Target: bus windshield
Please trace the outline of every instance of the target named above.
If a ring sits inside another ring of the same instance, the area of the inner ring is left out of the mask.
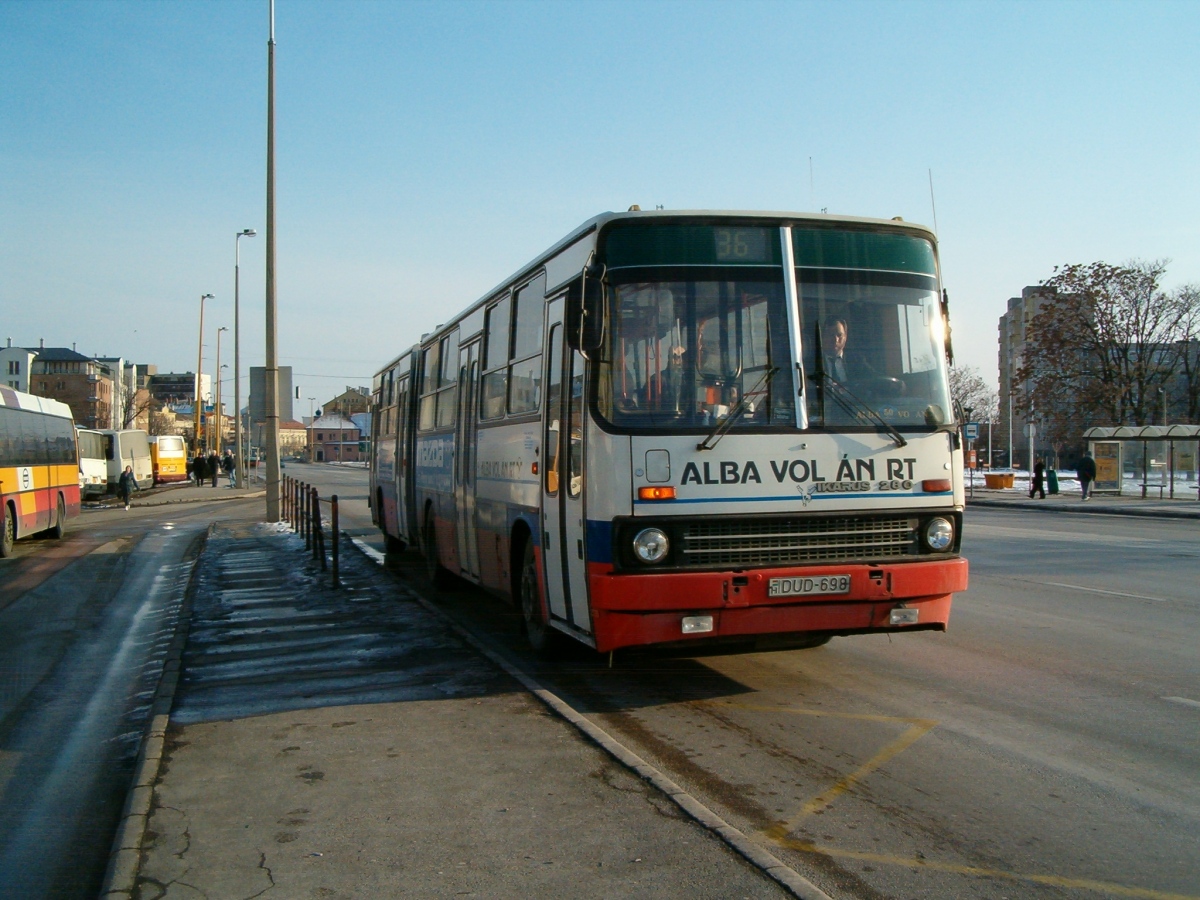
[[[708,428],[737,410],[731,428],[795,427],[793,376],[783,286],[780,282],[753,280],[671,280],[613,284],[610,296],[611,319],[600,360],[598,394],[600,413],[615,426],[638,429],[673,430],[684,428]]]
[[[943,356],[943,325],[936,285],[931,278],[902,273],[801,269],[796,272],[801,302],[801,330],[809,425],[830,427],[871,426],[879,419],[896,428],[912,427],[922,430],[940,426],[950,420]]]

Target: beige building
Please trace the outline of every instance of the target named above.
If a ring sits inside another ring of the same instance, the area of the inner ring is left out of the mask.
[[[1046,304],[1053,302],[1056,295],[1054,289],[1041,286],[1030,286],[1023,289],[1021,296],[1009,299],[1007,312],[999,319],[999,424],[997,454],[1005,453],[1004,465],[1012,466],[1014,457],[1022,467],[1027,467],[1029,440],[1026,429],[1032,415],[1036,420],[1036,400],[1030,382],[1018,379],[1017,374],[1023,364],[1027,336],[1033,319]],[[1042,451],[1035,434],[1035,454]]]

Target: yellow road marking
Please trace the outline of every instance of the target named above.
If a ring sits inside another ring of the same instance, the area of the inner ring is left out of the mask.
[[[1028,882],[1062,888],[1094,891],[1112,896],[1135,898],[1142,900],[1200,900],[1200,896],[1132,887],[1096,880],[1059,876],[1016,873],[982,867],[932,861],[924,858],[907,858],[882,854],[839,849],[786,837],[773,837],[773,841],[779,845],[795,851],[821,854],[835,858],[844,858],[879,864],[965,875]],[[777,829],[772,829],[767,834],[772,836]]]
[[[799,819],[824,809],[837,797],[914,743],[938,724],[935,720],[868,714],[840,713],[780,706],[739,703],[726,700],[714,700],[707,703],[756,711],[785,713],[795,715],[906,724],[909,726],[901,736],[888,744],[863,765],[808,801],[793,820],[780,822],[763,832],[764,836],[777,845],[794,851],[820,854],[833,858],[843,858],[909,868],[921,868],[947,873],[1026,882],[1070,889],[1087,890],[1119,897],[1137,898],[1141,900],[1200,900],[1200,895],[1180,894],[1126,886],[1097,880],[1051,875],[1024,874],[973,866],[835,848],[789,837]]]

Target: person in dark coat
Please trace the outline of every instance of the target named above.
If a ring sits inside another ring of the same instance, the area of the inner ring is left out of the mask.
[[[220,460],[215,450],[211,450],[206,461],[206,469],[208,474],[211,479],[211,487],[217,487],[218,477],[221,469],[220,464]]]
[[[207,475],[207,467],[206,460],[203,454],[198,451],[195,456],[192,463],[192,470],[195,480],[196,486],[201,486]]]
[[[1091,488],[1096,476],[1096,464],[1089,451],[1085,450],[1084,455],[1077,467],[1077,473],[1081,488],[1083,501],[1089,501],[1091,494]]]
[[[221,468],[228,479],[228,485],[231,489],[236,486],[236,482],[235,471],[236,467],[234,458],[230,450],[226,450],[224,456],[221,460]]]
[[[123,501],[125,510],[129,510],[132,491],[139,489],[131,466],[127,465],[119,478],[118,489]]]
[[[1042,459],[1038,458],[1034,467],[1033,474],[1029,494],[1031,500],[1035,493],[1040,493],[1040,498],[1045,499],[1044,479],[1045,475],[1045,465]]]

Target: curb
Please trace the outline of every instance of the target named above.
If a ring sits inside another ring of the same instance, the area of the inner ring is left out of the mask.
[[[210,526],[196,540],[191,560],[192,568],[180,607],[179,620],[163,666],[163,670],[151,709],[151,719],[143,738],[132,783],[110,853],[109,862],[99,896],[103,900],[130,900],[133,896],[141,860],[141,850],[151,808],[154,788],[159,775],[174,696],[181,671],[182,655],[187,642],[197,565],[214,526]]]
[[[571,724],[589,740],[638,777],[652,785],[665,795],[687,816],[710,831],[748,862],[800,900],[833,900],[827,894],[738,829],[727,822],[655,767],[644,760],[540,683],[481,642],[475,635],[453,620],[442,610],[410,586],[401,582],[401,588],[425,609],[438,617],[466,642],[521,685],[557,716]],[[343,531],[343,536],[370,560],[383,565],[383,554]]]
[[[262,497],[266,495],[266,489],[258,491],[235,495],[222,495],[211,497],[180,497],[172,499],[148,500],[143,502],[131,503],[131,507],[136,508],[161,506],[186,503],[229,501]],[[118,502],[111,505],[100,503],[83,506],[85,510],[96,510],[117,509],[121,504]]]

